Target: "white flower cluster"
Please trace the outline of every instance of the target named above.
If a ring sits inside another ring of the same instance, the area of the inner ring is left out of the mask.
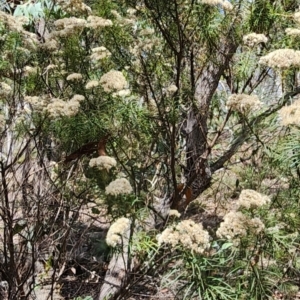
[[[87,21],[86,20],[74,17],[69,17],[71,18],[65,18],[59,19],[54,22],[54,24],[57,30],[52,32],[52,37],[68,37],[71,35],[80,33],[86,26],[87,25]]]
[[[229,1],[225,0],[200,0],[201,3],[206,4],[212,6],[220,5],[224,10],[229,10],[229,11],[233,9],[233,6]]]
[[[59,5],[63,10],[64,11],[70,14],[75,13],[73,14],[82,13],[91,13],[91,8],[85,4],[82,0],[59,0],[58,3]]]
[[[291,105],[287,106],[281,108],[278,113],[279,113],[281,123],[283,126],[294,125],[300,125],[300,99],[296,99]]]
[[[248,45],[249,47],[253,47],[260,43],[267,43],[268,39],[264,34],[251,33],[244,36],[243,39],[244,44]]]
[[[111,20],[106,19],[96,16],[89,16],[87,19],[87,23],[86,27],[94,29],[100,29],[105,27],[112,26],[113,24]]]
[[[105,92],[121,91],[122,90],[126,89],[126,88],[128,84],[122,72],[114,70],[110,70],[109,72],[103,75],[102,76],[100,79],[100,83],[102,86]]]
[[[300,36],[300,29],[294,28],[287,28],[285,31],[286,34],[290,36]]]
[[[170,227],[165,229],[161,234],[157,236],[158,243],[159,245],[166,244],[170,244],[174,248],[179,245],[196,253],[202,254],[210,246],[209,239],[209,235],[207,231],[203,229],[202,224],[197,224],[191,220],[184,220],[176,225],[175,227]]]
[[[224,216],[223,221],[218,229],[216,233],[218,237],[227,239],[233,243],[233,245],[238,246],[242,238],[246,236],[249,233],[256,235],[263,231],[265,227],[263,223],[259,218],[255,218],[251,219],[245,215],[241,212],[235,211],[231,211]]]
[[[292,67],[299,67],[300,65],[300,51],[298,51],[291,49],[278,49],[260,58],[259,63],[273,68],[286,69]]]
[[[106,49],[106,48],[102,46],[103,47],[97,47],[92,49],[92,53],[90,57],[90,58],[94,63],[98,61],[111,56],[111,52]]]
[[[0,11],[0,19],[2,24],[8,28],[7,32],[14,31],[19,33],[21,36],[26,48],[31,49],[36,49],[36,45],[40,44],[39,43],[38,37],[36,34],[26,31],[23,27],[24,24],[25,26],[28,22],[28,19],[24,17],[14,16],[11,15],[2,11]],[[5,35],[0,38],[4,39],[6,35]]]
[[[84,100],[84,96],[80,95],[75,95],[68,101],[64,101],[60,99],[56,98],[51,99],[46,96],[25,96],[23,99],[31,105],[34,111],[42,113],[43,112],[47,112],[52,118],[56,118],[64,116],[68,116],[68,117],[76,115],[78,111],[80,106],[80,102]]]
[[[71,73],[73,74],[69,74],[66,79],[68,81],[78,81],[82,80],[83,77],[82,74],[78,73]]]
[[[133,190],[128,180],[124,178],[120,178],[110,182],[110,184],[105,188],[105,192],[106,194],[115,196],[123,194],[130,194]]]
[[[0,96],[5,97],[10,95],[12,91],[12,87],[6,83],[4,82],[0,82]]]
[[[257,208],[270,203],[271,201],[271,199],[267,196],[259,193],[253,190],[249,189],[244,189],[246,190],[242,190],[237,203],[240,208],[244,208],[249,209]]]
[[[99,82],[96,80],[92,80],[88,82],[87,82],[85,86],[86,89],[89,90],[87,89],[92,89],[98,86],[99,86]]]
[[[173,216],[178,218],[182,215],[177,211],[179,210],[172,209],[169,211],[169,215],[170,217]]]
[[[124,241],[124,238],[129,238],[125,236],[127,235],[127,234],[130,229],[131,221],[127,218],[124,217],[117,219],[110,227],[107,233],[106,239],[106,243],[110,246],[112,247],[116,247],[118,245],[122,245]]]
[[[109,171],[111,168],[116,166],[117,164],[116,160],[112,157],[106,156],[100,156],[96,158],[93,158],[90,160],[89,165],[91,167],[96,167],[101,170],[105,169],[105,170]]]
[[[176,85],[173,84],[171,85],[166,88],[166,92],[168,96],[173,96],[171,95],[175,94],[178,89]]]
[[[262,103],[261,103],[256,95],[238,94],[232,94],[228,99],[227,104],[226,102],[227,107],[233,110],[233,111],[237,111],[243,113],[249,113],[250,111],[254,111],[260,108]]]

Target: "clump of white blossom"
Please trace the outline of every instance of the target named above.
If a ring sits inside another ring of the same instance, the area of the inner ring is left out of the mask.
[[[201,3],[206,4],[212,6],[220,5],[224,10],[229,10],[229,11],[233,9],[233,6],[229,1],[225,0],[200,0]]]
[[[89,165],[91,167],[96,167],[101,170],[105,169],[105,170],[109,171],[111,168],[115,167],[117,163],[115,159],[113,157],[105,156],[100,156],[96,158],[93,158],[90,160]]]
[[[7,32],[18,32],[20,35],[26,48],[30,49],[35,50],[37,45],[39,44],[38,36],[36,34],[26,31],[23,27],[23,26],[28,24],[28,20],[26,17],[20,16],[14,16],[9,14],[2,11],[0,11],[0,19],[2,24],[7,28]]]
[[[226,102],[227,107],[233,110],[233,111],[237,111],[243,113],[247,113],[251,111],[254,111],[260,108],[262,104],[259,100],[258,96],[254,95],[240,94],[232,94],[228,99],[227,104]]]
[[[33,110],[37,112],[43,112],[49,103],[50,101],[49,97],[45,96],[46,95],[43,95],[39,96],[25,96],[24,98],[25,102],[29,103],[32,107]]]
[[[4,82],[0,82],[0,96],[4,96],[5,97],[10,95],[12,91],[12,87],[6,83]]]
[[[254,218],[252,219],[247,216],[241,212],[237,211],[231,211],[225,215],[221,224],[216,233],[219,238],[224,238],[232,242],[234,246],[238,246],[242,238],[247,236],[249,232],[256,235],[262,232],[265,227],[263,222],[258,218]]]
[[[291,49],[278,49],[260,58],[259,63],[273,68],[286,69],[287,69],[291,67],[299,67],[300,65],[300,51]]]
[[[270,197],[269,197],[258,192],[250,189],[244,189],[240,194],[237,204],[241,208],[251,209],[260,207],[270,203],[271,201]]]
[[[86,89],[89,90],[87,89],[92,89],[98,86],[99,86],[99,81],[95,80],[90,80],[92,81],[87,82],[85,86]]]
[[[106,239],[106,243],[111,247],[115,247],[124,243],[124,239],[128,238],[127,236],[130,229],[131,221],[127,218],[123,217],[118,219],[110,226],[110,227],[107,233]]]
[[[66,79],[68,81],[78,81],[82,80],[83,77],[82,74],[78,73],[71,73],[73,74],[69,74]]]
[[[59,19],[54,22],[54,24],[57,30],[52,32],[52,34],[55,38],[55,36],[60,37],[68,37],[71,35],[77,34],[81,33],[84,28],[85,28],[87,24],[86,20],[74,17],[69,17],[71,18],[65,18]]]
[[[172,209],[169,211],[169,215],[170,217],[173,216],[178,218],[182,215],[177,211],[179,210]]]
[[[184,220],[175,226],[169,227],[164,230],[161,234],[157,236],[158,244],[160,245],[164,244],[168,244],[174,248],[178,246],[182,246],[184,248],[196,253],[203,254],[205,250],[209,248],[210,245],[209,240],[209,235],[207,231],[203,229],[202,224],[197,224],[191,220]]]
[[[90,59],[95,62],[98,62],[96,61],[101,60],[110,56],[111,56],[110,50],[109,52],[104,46],[100,46],[102,47],[97,47],[92,49],[92,54],[90,55]]]
[[[100,83],[106,93],[107,92],[120,91],[126,89],[126,88],[128,84],[122,72],[114,70],[110,70],[109,72],[103,75],[102,76],[100,79]]]
[[[123,194],[130,194],[133,190],[129,182],[126,178],[119,178],[109,183],[109,185],[105,188],[105,192],[106,194],[115,196]]]
[[[171,96],[176,93],[176,92],[178,89],[176,85],[173,84],[169,86],[166,88],[166,91],[167,95]]]
[[[281,124],[284,126],[293,125],[300,125],[300,99],[297,99],[290,105],[282,107],[278,112],[280,117]]]
[[[70,14],[85,13],[91,13],[91,8],[85,4],[82,0],[60,0],[57,2],[59,5],[63,10],[64,11]]]
[[[87,18],[87,22],[86,27],[94,29],[104,28],[105,27],[112,26],[113,24],[111,20],[105,19],[101,17],[91,15]]]
[[[287,28],[285,31],[286,34],[290,36],[300,36],[300,29],[294,28]]]
[[[268,39],[264,34],[250,33],[243,37],[243,42],[250,47],[254,47],[256,45],[260,43],[267,43]]]
[[[42,95],[38,96],[25,96],[24,99],[25,102],[31,105],[33,112],[43,113],[47,112],[50,116],[54,118],[62,116],[71,116],[77,113],[79,106],[79,102],[84,101],[84,96],[80,95],[75,95],[68,101],[64,101],[60,99],[56,98],[51,98],[47,95]]]

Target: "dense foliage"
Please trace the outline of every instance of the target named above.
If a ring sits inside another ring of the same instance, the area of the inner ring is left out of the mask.
[[[58,1],[42,0],[15,5],[4,1],[0,13],[0,117],[1,135],[0,284],[0,293],[9,299],[28,299],[46,286],[51,286],[48,295],[52,297],[71,275],[79,282],[90,282],[99,287],[93,297],[104,299],[140,299],[162,296],[168,299],[277,299],[282,294],[285,299],[294,299],[299,292],[299,157],[300,91],[298,70],[300,65],[300,14],[294,1],[160,0],[89,1],[85,3],[80,0]],[[64,293],[65,298],[91,297],[91,292],[76,294],[71,291]]]

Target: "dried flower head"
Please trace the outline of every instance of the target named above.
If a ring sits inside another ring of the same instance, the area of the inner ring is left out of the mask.
[[[52,32],[53,37],[57,36],[58,37],[68,37],[71,35],[80,33],[86,27],[87,21],[83,19],[72,17],[68,18],[65,18],[59,19],[54,22],[54,24],[57,30]]]
[[[243,39],[244,44],[248,45],[249,47],[253,47],[258,44],[261,43],[267,43],[268,39],[264,34],[251,33],[244,36]]]
[[[82,0],[59,0],[58,3],[63,10],[64,11],[70,14],[85,13],[91,13],[91,8],[85,4]]]
[[[116,196],[122,194],[130,194],[133,190],[128,180],[124,178],[120,178],[110,182],[110,184],[105,188],[105,192],[106,194]]]
[[[118,245],[122,245],[124,242],[124,238],[128,238],[127,236],[130,229],[131,221],[127,218],[124,217],[117,219],[110,227],[107,233],[106,239],[106,243],[110,246],[112,247],[116,247]]]
[[[287,35],[292,36],[300,36],[300,29],[294,28],[287,28],[285,31]]]
[[[279,113],[281,123],[283,126],[296,125],[300,126],[300,99],[296,99],[291,105],[287,106],[281,108],[278,113]]]
[[[300,12],[296,12],[293,16],[294,17],[294,21],[299,24],[300,24]]]
[[[80,106],[80,104],[78,100],[76,100],[76,97],[68,101],[64,101],[60,99],[56,98],[52,98],[50,103],[49,103],[45,109],[49,114],[51,118],[70,117],[74,116],[78,113]]]
[[[179,218],[180,218],[181,214],[177,211],[179,210],[171,209],[169,212],[169,216],[173,216]]]
[[[111,56],[110,50],[109,52],[105,47],[101,46],[103,47],[97,47],[92,49],[92,53],[90,57],[92,61],[97,62],[97,61],[108,57]]]
[[[237,111],[243,113],[249,113],[250,111],[254,111],[260,108],[261,107],[261,103],[256,95],[236,94],[232,94],[228,99],[227,103],[227,107],[228,107],[234,111]]]
[[[87,83],[85,87],[87,89],[91,89],[98,86],[99,84],[100,83],[96,80],[92,80],[88,82]]]
[[[126,89],[127,85],[128,85],[126,80],[122,72],[114,70],[112,70],[107,73],[103,75],[100,79],[100,83],[102,86],[105,92],[106,92],[118,91]]]
[[[291,49],[278,49],[260,58],[259,63],[273,68],[286,69],[292,67],[299,67],[300,65],[300,51],[298,51]]]
[[[105,170],[109,171],[112,167],[115,167],[117,163],[115,159],[113,157],[105,156],[99,156],[99,157],[91,159],[89,163],[89,166],[92,167],[96,167],[101,170],[105,169]]]
[[[212,6],[220,5],[224,10],[231,10],[233,9],[233,5],[228,1],[224,0],[201,0],[200,2],[204,4],[206,4]]]
[[[113,24],[111,20],[106,19],[96,16],[89,16],[87,19],[87,24],[86,26],[93,29],[98,29],[103,28],[108,26],[112,26]]]
[[[82,80],[83,77],[82,74],[78,73],[73,73],[69,75],[68,75],[66,79],[68,81],[78,81]]]
[[[178,89],[176,85],[173,84],[169,86],[166,88],[167,95],[172,96],[174,94],[175,94]]]
[[[240,208],[244,208],[248,209],[257,208],[270,203],[271,201],[271,199],[267,196],[259,193],[253,190],[249,189],[243,189],[240,195],[237,203]]]
[[[12,90],[12,87],[6,83],[4,82],[0,82],[0,96],[4,96],[5,97],[11,94]]]
[[[175,227],[170,227],[165,229],[157,238],[159,245],[166,244],[170,244],[174,248],[179,245],[186,249],[188,249],[193,252],[201,254],[210,246],[209,241],[209,235],[207,231],[203,229],[202,224],[197,224],[191,220],[184,220],[176,225]]]
[[[84,100],[86,98],[82,95],[76,94],[69,100],[71,101],[75,101],[80,102]]]
[[[232,242],[237,247],[240,243],[241,239],[249,234],[256,235],[263,231],[265,227],[262,221],[258,218],[251,219],[247,216],[240,212],[235,211],[231,211],[224,216],[223,221],[218,229],[216,233],[219,238],[224,238]]]

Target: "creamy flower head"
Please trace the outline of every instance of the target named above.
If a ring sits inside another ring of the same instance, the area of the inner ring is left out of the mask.
[[[287,28],[285,31],[287,35],[292,36],[300,36],[300,29],[294,28]]]
[[[90,57],[92,61],[96,61],[101,60],[103,59],[111,56],[111,52],[106,49],[105,47],[101,46],[102,47],[97,47],[92,49],[92,53]]]
[[[113,24],[111,20],[106,19],[96,16],[92,16],[92,15],[87,18],[87,24],[86,26],[90,28],[95,29],[103,28],[108,26],[112,26]]]
[[[80,106],[80,101],[79,101],[75,99],[79,97],[74,97],[68,101],[64,101],[58,98],[52,98],[50,103],[49,103],[45,109],[45,111],[49,113],[50,118],[70,117],[74,116],[78,113]]]
[[[244,208],[248,209],[253,208],[257,208],[270,203],[271,201],[271,199],[267,196],[259,193],[253,190],[249,189],[244,189],[246,190],[242,190],[237,203],[240,208]]]
[[[232,109],[233,111],[237,111],[243,113],[247,113],[251,111],[254,111],[260,108],[262,103],[260,102],[258,97],[256,95],[238,94],[232,94],[228,99],[227,103],[226,103],[228,108]]]
[[[10,95],[12,91],[12,90],[11,86],[4,82],[0,82],[0,96],[5,96],[3,97]]]
[[[299,67],[300,65],[300,51],[298,51],[291,49],[278,49],[260,58],[259,63],[273,68],[286,69],[290,68],[291,67]]]
[[[240,212],[235,211],[231,211],[224,216],[223,221],[218,229],[216,233],[219,238],[224,238],[232,242],[235,247],[239,245],[242,238],[247,236],[248,233],[256,235],[263,231],[265,227],[262,221],[258,218],[251,219],[247,216]]]
[[[243,39],[244,44],[248,45],[249,47],[253,47],[258,44],[261,43],[267,43],[268,39],[264,34],[251,33],[244,36]]]
[[[124,217],[117,219],[110,227],[107,233],[106,239],[106,243],[110,246],[112,247],[116,247],[118,245],[122,245],[124,242],[124,238],[128,238],[128,233],[130,229],[131,221],[127,218]]]
[[[167,95],[171,95],[170,96],[174,94],[175,94],[178,89],[176,85],[173,84],[169,86],[166,88]]]
[[[91,89],[95,87],[99,86],[99,82],[96,80],[92,80],[88,82],[87,83],[85,87],[87,89]]]
[[[73,73],[69,75],[68,75],[66,79],[68,81],[78,81],[82,80],[83,77],[82,74],[78,73]]]
[[[70,14],[81,13],[91,13],[91,8],[85,4],[82,0],[60,0],[57,2],[63,10],[64,11]]]
[[[93,158],[90,160],[89,165],[91,167],[96,167],[101,170],[105,169],[105,170],[109,171],[111,168],[116,166],[117,164],[116,160],[112,157],[106,156],[100,156],[96,158]]]
[[[300,24],[300,12],[296,12],[293,16],[296,23]]]
[[[181,214],[177,211],[179,210],[171,209],[169,212],[169,216],[173,216],[179,218],[180,218]]]
[[[82,95],[76,94],[70,99],[70,101],[74,101],[81,102],[86,98]]]
[[[279,111],[278,113],[279,113],[281,123],[283,126],[296,125],[300,125],[300,99],[296,99],[291,105],[282,107]]]
[[[220,5],[224,10],[232,10],[233,8],[233,6],[229,1],[225,0],[200,0],[201,3],[206,4],[212,6]]]
[[[110,184],[105,188],[105,192],[106,194],[116,196],[122,194],[130,194],[133,190],[129,182],[126,178],[120,178],[110,182]]]
[[[86,27],[87,21],[84,19],[82,19],[74,17],[69,17],[71,18],[65,18],[59,19],[54,22],[54,24],[57,30],[52,32],[53,37],[67,37],[71,35],[79,33]]]
[[[128,84],[122,72],[114,70],[112,70],[107,73],[103,75],[100,79],[100,83],[102,86],[105,92],[120,91],[126,89],[126,88]]]
[[[203,229],[202,224],[197,224],[191,220],[184,220],[176,225],[175,227],[169,227],[164,230],[161,234],[157,236],[158,243],[159,245],[166,244],[170,244],[174,248],[179,245],[183,247],[192,251],[193,252],[202,254],[210,245],[209,240],[209,235],[207,231]]]

